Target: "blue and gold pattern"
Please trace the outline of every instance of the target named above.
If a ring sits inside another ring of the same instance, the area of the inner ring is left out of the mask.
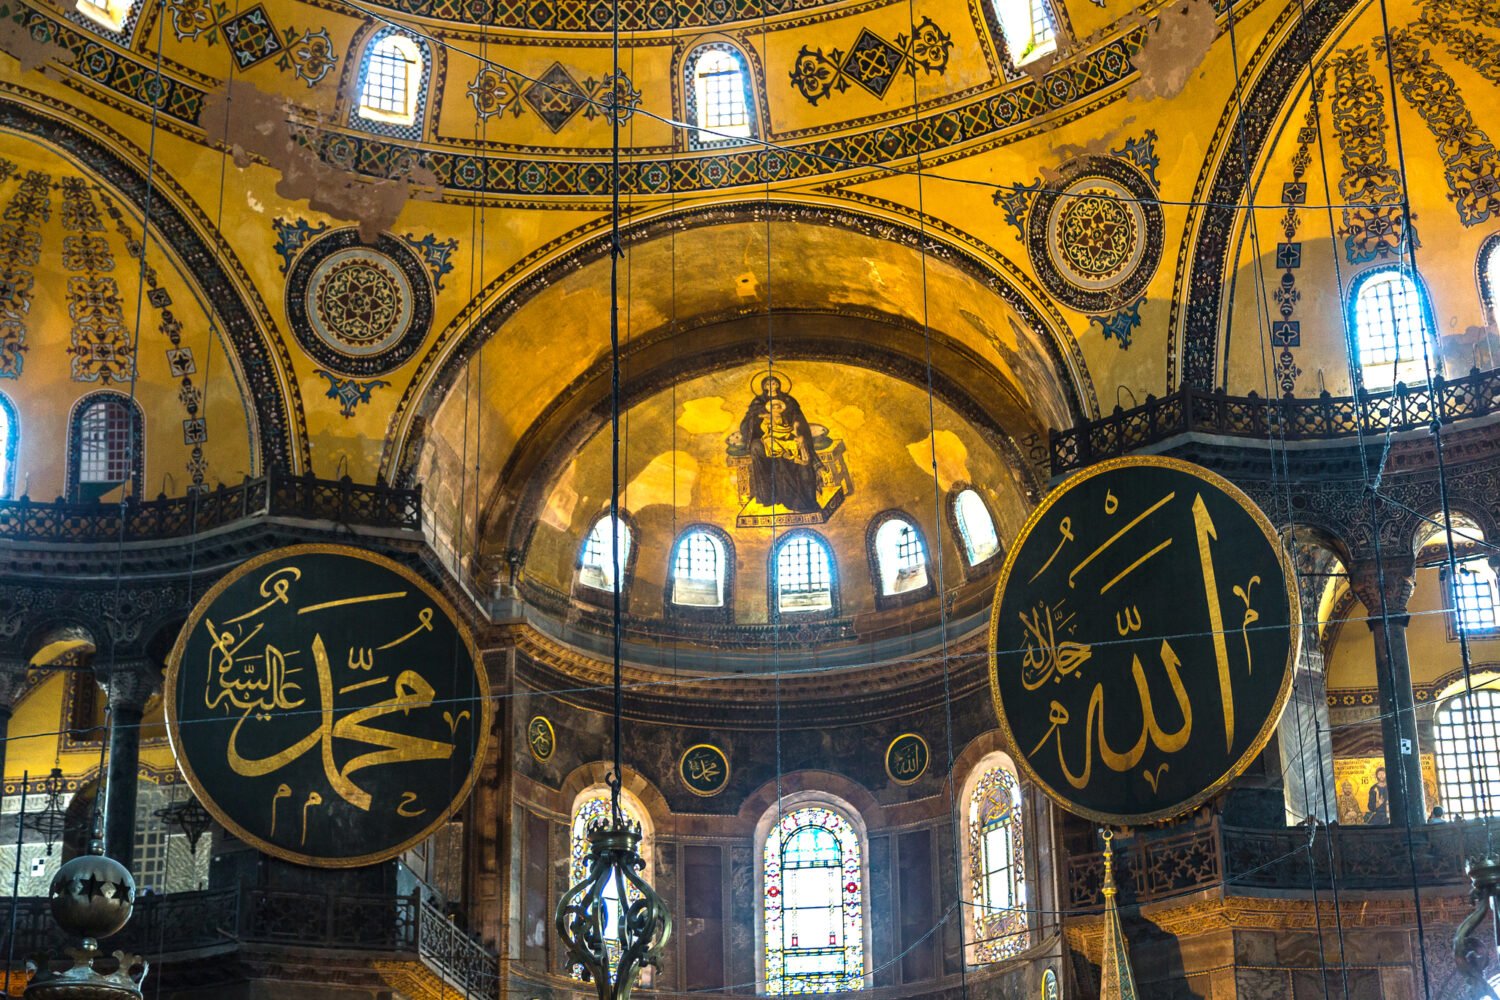
[[[8,202],[0,218],[0,378],[17,379],[22,373],[26,350],[27,322],[35,285],[33,268],[39,263],[41,248],[40,224],[50,219],[52,177],[44,172],[30,170],[21,180],[18,189]],[[6,176],[14,175],[14,166],[6,161]]]
[[[1407,216],[1401,179],[1388,157],[1384,94],[1370,69],[1369,53],[1361,45],[1335,53],[1328,61],[1333,74],[1332,123],[1339,140],[1343,166],[1338,188],[1345,205],[1341,230],[1348,262],[1356,264],[1401,256],[1407,248]]]
[[[837,90],[841,93],[847,90],[851,82],[857,84],[878,99],[883,99],[897,75],[903,72],[914,77],[918,68],[928,73],[943,74],[948,65],[953,39],[928,17],[924,16],[909,39],[905,33],[898,34],[893,44],[867,28],[863,28],[847,53],[835,48],[825,55],[822,49],[803,46],[796,58],[790,76],[792,86],[813,105]]]
[[[328,381],[329,387],[324,396],[339,401],[341,415],[347,418],[354,416],[358,403],[370,403],[372,391],[377,388],[388,387],[391,383],[379,379],[364,381],[342,377],[318,368],[314,373]]]
[[[345,376],[367,377],[389,373],[405,362],[420,346],[432,324],[433,275],[440,273],[452,248],[434,242],[434,253],[419,256],[420,241],[398,239],[383,233],[373,245],[363,244],[355,227],[331,230],[314,238],[291,257],[286,292],[286,310],[291,330],[305,351],[324,367]],[[351,403],[339,394],[337,384],[329,391],[351,414],[354,402],[368,401],[368,389]]]
[[[125,323],[119,286],[111,275],[115,265],[112,252],[101,234],[105,228],[87,182],[79,177],[63,177],[59,184],[62,194],[60,221],[66,234],[63,240],[62,258],[65,269],[76,272],[67,279],[68,312],[72,321],[71,343],[67,353],[72,357],[71,378],[79,382],[129,382],[135,374],[135,349]]]
[[[1298,208],[1307,201],[1306,174],[1312,159],[1312,145],[1318,141],[1318,124],[1325,76],[1320,73],[1314,82],[1302,126],[1297,133],[1298,147],[1292,161],[1292,180],[1283,184],[1281,198],[1286,210],[1281,219],[1282,239],[1276,245],[1275,264],[1283,273],[1272,294],[1280,318],[1271,322],[1270,337],[1272,347],[1277,350],[1274,361],[1274,370],[1278,387],[1283,394],[1291,394],[1302,371],[1296,363],[1293,349],[1301,346],[1300,321],[1293,318],[1301,294],[1296,287],[1296,276],[1302,262],[1302,243],[1296,239],[1303,220]]]
[[[285,48],[276,65],[281,69],[290,71],[310,88],[323,80],[338,62],[331,40],[326,28],[305,31],[289,28],[285,35]]]
[[[283,51],[284,46],[264,7],[258,4],[222,23],[222,30],[227,44],[234,57],[238,69],[246,69]]]
[[[226,4],[212,0],[166,0],[164,7],[176,39],[183,42],[194,41],[201,37],[206,38],[208,45],[217,44],[220,20],[229,12]]]

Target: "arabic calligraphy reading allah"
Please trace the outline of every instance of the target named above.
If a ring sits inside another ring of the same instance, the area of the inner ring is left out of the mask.
[[[334,609],[406,599],[408,591],[362,594],[300,606],[293,603],[301,569],[286,565],[265,574],[256,590],[265,603],[216,625],[206,614],[202,623],[210,638],[203,705],[212,713],[238,714],[224,752],[231,772],[250,779],[276,774],[316,749],[329,790],[354,809],[369,812],[374,799],[358,774],[393,763],[448,760],[456,743],[393,731],[372,723],[398,714],[402,717],[434,709],[435,689],[418,670],[404,663],[406,642],[433,629],[433,606],[422,607],[411,621],[393,624],[391,637],[382,644],[329,650],[317,617]],[[287,629],[267,630],[266,615],[274,609],[289,609],[308,626],[307,648],[281,648],[275,641],[287,642]],[[275,752],[259,755],[243,749],[241,739],[265,725],[265,732],[297,731],[305,724],[307,732]],[[298,844],[306,845],[311,812],[326,804],[321,790],[309,789],[301,801]],[[418,791],[402,790],[390,812],[408,819],[427,813]],[[279,800],[295,796],[290,783],[281,783],[270,800],[270,836],[276,836]],[[359,691],[388,695],[373,704],[341,709],[338,700]],[[442,712],[443,726],[451,737],[472,715],[466,710],[458,713]],[[317,690],[317,708],[309,707],[310,687]],[[364,749],[339,763],[351,745]]]
[[[1190,510],[1194,560],[1200,579],[1186,585],[1200,587],[1207,606],[1226,755],[1234,749],[1236,733],[1235,694],[1214,553],[1220,535],[1200,492],[1188,503],[1178,503],[1178,491],[1171,490],[1137,512],[1120,512],[1120,500],[1106,490],[1100,521],[1108,538],[1087,552],[1070,516],[1058,520],[1056,546],[1027,583],[1046,596],[1016,613],[1025,639],[1019,681],[1024,692],[1043,692],[1066,681],[1094,680],[1081,727],[1062,699],[1046,696],[1048,729],[1028,750],[1027,759],[1036,758],[1053,741],[1060,773],[1075,790],[1089,787],[1097,761],[1113,772],[1136,772],[1155,795],[1172,756],[1190,746],[1196,717],[1172,634],[1182,622],[1146,622],[1128,584],[1160,586],[1160,577],[1133,576],[1179,542],[1171,532],[1175,516]],[[1123,749],[1106,739],[1106,700],[1119,689],[1106,684],[1113,662],[1123,664],[1122,651],[1127,655],[1142,722],[1137,737]],[[1231,586],[1240,603],[1245,676],[1254,674],[1254,656],[1249,629],[1261,618],[1254,599],[1260,576],[1253,575]],[[1093,643],[1079,640],[1079,614],[1069,608],[1069,592],[1077,592],[1091,610],[1113,610],[1113,629],[1104,628]],[[1147,671],[1154,656],[1174,702],[1163,716],[1154,701]],[[1145,627],[1153,628],[1156,636],[1131,639]],[[1157,750],[1148,766],[1140,767],[1150,748]],[[1131,643],[1146,642],[1139,653]],[[1194,600],[1189,590],[1182,600]]]

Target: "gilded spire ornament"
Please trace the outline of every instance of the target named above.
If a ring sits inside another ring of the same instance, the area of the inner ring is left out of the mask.
[[[1101,831],[1105,846],[1103,855],[1104,871],[1102,892],[1105,900],[1105,929],[1103,953],[1101,963],[1101,1000],[1138,1000],[1139,995],[1130,963],[1127,942],[1122,929],[1116,900],[1117,890],[1114,880],[1112,846],[1113,832],[1107,829]]]

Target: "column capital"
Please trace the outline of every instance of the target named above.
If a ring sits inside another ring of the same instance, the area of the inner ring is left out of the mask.
[[[1389,616],[1395,623],[1405,626],[1408,621],[1407,609],[1415,585],[1415,558],[1404,554],[1397,557],[1386,556],[1383,560],[1366,559],[1353,562],[1347,566],[1351,590],[1364,607],[1368,616],[1366,623],[1373,631],[1382,625],[1382,614]]]
[[[117,659],[114,663],[95,663],[94,670],[96,680],[107,697],[110,710],[142,711],[150,697],[160,690],[163,679],[161,669],[151,660],[144,658]]]
[[[0,654],[0,711],[10,713],[25,686],[30,665],[24,657]]]

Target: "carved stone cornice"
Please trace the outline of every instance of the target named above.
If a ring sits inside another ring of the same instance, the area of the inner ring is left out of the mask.
[[[1415,558],[1409,555],[1386,556],[1380,560],[1368,559],[1351,563],[1348,569],[1351,589],[1367,612],[1366,624],[1372,631],[1382,626],[1385,619],[1404,627],[1410,621],[1407,611],[1415,582]]]

